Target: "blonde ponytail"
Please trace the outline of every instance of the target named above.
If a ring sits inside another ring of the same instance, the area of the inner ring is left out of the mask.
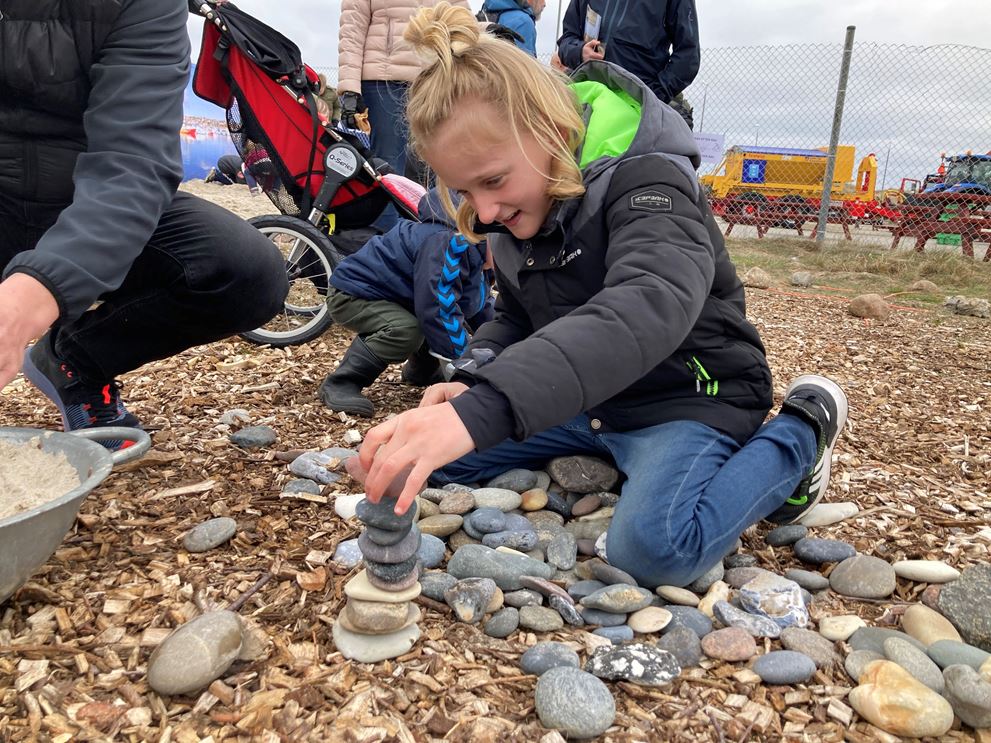
[[[483,32],[475,18],[466,8],[443,1],[414,14],[403,36],[425,61],[425,68],[411,85],[406,109],[412,144],[421,156],[441,127],[467,98],[487,103],[499,113],[522,149],[521,133],[529,133],[551,157],[551,172],[543,174],[548,178],[548,195],[559,200],[578,197],[585,192],[575,155],[585,131],[577,100],[561,74],[541,64],[511,43]],[[473,231],[477,214],[463,201],[455,214],[443,183],[439,183],[442,199],[461,232],[475,243],[482,238]],[[503,122],[492,122],[493,129]]]

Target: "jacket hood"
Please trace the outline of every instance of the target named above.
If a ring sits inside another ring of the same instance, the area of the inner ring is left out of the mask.
[[[442,224],[457,232],[457,226],[455,222],[446,212],[441,201],[439,190],[435,187],[429,190],[421,199],[418,206],[418,213],[420,221]],[[454,192],[450,192],[452,202],[456,208],[461,198]]]
[[[579,161],[587,180],[610,165],[610,160],[620,157],[627,158],[657,152],[665,153],[693,179],[701,160],[692,132],[678,113],[664,103],[638,78],[612,63],[593,61],[584,64],[574,72],[572,86],[582,106],[586,127],[586,135],[578,154]]]
[[[517,10],[525,12],[533,17],[533,12],[526,0],[486,0],[482,7],[483,11],[496,13]]]

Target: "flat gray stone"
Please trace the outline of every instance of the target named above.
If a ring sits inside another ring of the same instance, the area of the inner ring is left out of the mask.
[[[524,606],[538,606],[543,604],[543,596],[538,592],[531,589],[524,588],[514,591],[504,592],[504,603],[509,606],[517,608],[521,608]]]
[[[625,584],[614,584],[581,598],[581,605],[591,608],[616,613],[630,613],[651,605],[653,598],[652,592],[646,589]]]
[[[613,724],[616,714],[615,702],[609,688],[597,677],[575,668],[557,667],[547,671],[538,678],[535,694],[535,708],[541,724],[546,728],[559,731],[567,738],[593,738],[600,735]]]
[[[574,536],[566,531],[562,530],[552,538],[547,545],[546,552],[547,562],[562,570],[568,570],[574,567],[577,557],[577,542]]]
[[[447,589],[456,584],[458,579],[448,573],[440,571],[422,573],[419,579],[422,595],[439,602],[445,602],[444,595]]]
[[[793,581],[806,590],[814,592],[826,589],[830,586],[830,582],[828,578],[817,572],[798,569],[789,569],[784,574],[785,578]]]
[[[570,600],[566,600],[558,595],[553,595],[548,597],[548,606],[558,612],[566,623],[573,626],[585,626],[585,621],[582,615]]]
[[[701,662],[703,655],[699,637],[690,629],[684,626],[678,626],[661,637],[656,643],[659,648],[672,654],[682,668],[697,666]]]
[[[867,626],[856,630],[846,642],[855,650],[870,650],[884,657],[884,641],[891,637],[899,638],[912,644],[922,651],[926,651],[926,646],[914,638],[903,632],[891,629]]]
[[[714,630],[712,620],[701,611],[694,607],[674,605],[668,605],[664,607],[672,614],[672,621],[661,631],[665,635],[680,626],[691,630],[700,639]]]
[[[208,520],[192,528],[183,538],[183,547],[189,552],[196,553],[208,551],[226,542],[233,537],[237,529],[236,521],[228,517],[221,517]]]
[[[372,635],[362,635],[351,632],[343,627],[340,621],[333,624],[332,635],[336,648],[346,658],[363,663],[375,663],[404,655],[410,651],[420,636],[420,629],[415,623],[393,633]]]
[[[541,606],[524,606],[519,609],[520,627],[539,632],[546,632],[559,630],[564,627],[564,621],[560,614],[552,608]]]
[[[939,611],[958,629],[963,640],[967,643],[983,650],[991,652],[991,611],[987,611],[991,604],[991,564],[978,564],[963,571],[959,579],[942,586],[938,600]]]
[[[816,665],[811,658],[799,652],[787,650],[769,652],[757,658],[750,669],[766,683],[772,685],[787,685],[807,682],[813,676],[816,670]]]
[[[611,490],[618,480],[619,474],[615,468],[599,458],[588,456],[572,456],[552,459],[548,464],[547,470],[550,475],[566,492],[585,494]]]
[[[571,506],[559,493],[548,490],[547,493],[548,498],[545,510],[558,514],[567,520],[572,517]]]
[[[409,559],[396,563],[382,563],[372,560],[365,556],[365,566],[368,573],[386,583],[393,584],[402,582],[409,574],[418,569],[418,559],[415,552]]]
[[[768,533],[765,538],[766,543],[771,546],[776,547],[791,545],[808,535],[808,528],[800,524],[791,524],[777,527]]]
[[[499,547],[507,547],[522,552],[526,552],[536,548],[538,540],[537,532],[533,530],[523,531],[515,530],[513,531],[506,531],[484,534],[481,541],[483,545],[495,549]]]
[[[634,643],[617,647],[602,647],[595,650],[584,666],[584,670],[600,678],[611,680],[622,680],[645,686],[665,686],[679,676],[681,668],[674,655],[653,645],[642,643]]]
[[[608,585],[623,584],[633,586],[638,586],[637,582],[630,574],[602,561],[591,561],[591,572],[594,578]]]
[[[239,447],[249,449],[260,448],[270,446],[276,442],[278,437],[274,429],[268,426],[251,426],[240,429],[229,436],[231,442]]]
[[[493,478],[485,484],[485,487],[512,490],[520,494],[535,487],[538,482],[538,478],[537,473],[526,469],[513,469]]]
[[[885,657],[900,666],[920,682],[937,693],[942,695],[944,687],[943,673],[933,660],[924,652],[910,643],[898,638],[887,638],[883,644]]]
[[[416,554],[424,569],[431,569],[439,566],[443,563],[446,553],[446,545],[443,540],[428,534],[422,534],[419,548],[417,550]]]
[[[511,606],[507,606],[494,613],[483,625],[483,630],[486,635],[497,638],[503,638],[507,637],[517,630],[519,626],[519,612],[517,608]]]
[[[561,667],[580,668],[580,662],[579,657],[573,649],[564,643],[552,641],[541,641],[525,651],[520,658],[521,670],[526,674],[539,676],[552,668]]]
[[[723,581],[733,588],[739,589],[748,582],[761,575],[775,575],[765,569],[753,566],[737,567],[727,569],[724,574]]]
[[[586,596],[591,594],[607,585],[601,581],[597,580],[580,580],[568,586],[567,591],[576,601]]]
[[[896,587],[896,575],[891,565],[884,560],[870,555],[858,555],[839,562],[829,575],[829,585],[835,592],[845,596],[874,599],[886,598],[892,594]]]
[[[956,715],[966,724],[977,729],[991,728],[991,683],[986,680],[972,668],[966,665],[955,665],[947,668],[943,673],[945,684],[943,694],[950,703]]]
[[[702,575],[689,584],[686,588],[694,593],[705,594],[715,582],[723,580],[725,569],[722,561],[719,561]]]
[[[795,555],[804,562],[814,564],[820,564],[843,561],[856,555],[856,551],[854,547],[846,543],[835,540],[805,537],[794,544]]]
[[[473,511],[465,516],[465,520],[475,532],[481,534],[496,533],[506,529],[506,514],[497,508],[487,507],[482,508],[477,508]]]
[[[290,463],[289,471],[298,477],[312,480],[323,485],[335,483],[341,479],[341,475],[324,466],[333,462],[334,458],[325,456],[319,452],[307,452],[302,454]]]
[[[605,627],[617,626],[626,624],[628,616],[626,613],[616,613],[598,610],[583,606],[578,608],[584,620],[587,624]]]
[[[550,580],[554,572],[554,568],[546,564],[525,556],[497,551],[483,545],[464,545],[457,550],[448,562],[448,572],[458,578],[477,577],[491,577],[503,591],[512,591],[524,587],[520,580],[523,575],[530,575]]]
[[[240,653],[242,645],[242,625],[238,614],[228,611],[216,611],[203,614],[182,625],[165,638],[152,654],[148,662],[147,679],[150,687],[163,696],[192,694],[199,691],[224,674]]]
[[[782,630],[780,640],[785,649],[799,652],[813,659],[817,667],[825,670],[841,665],[842,659],[836,651],[833,643],[818,633],[811,630],[791,627]]]
[[[991,653],[967,644],[953,640],[943,639],[932,643],[927,649],[927,655],[942,669],[959,664],[968,665],[977,670],[991,657]]]
[[[413,523],[415,509],[410,508],[402,515],[395,514],[394,509],[396,505],[396,500],[383,498],[377,503],[371,503],[367,498],[357,503],[356,515],[364,524],[388,531],[397,531],[406,532]]]
[[[302,493],[319,495],[322,489],[320,485],[312,480],[303,478],[299,478],[288,481],[283,487],[282,492],[287,494]]]
[[[396,564],[406,561],[414,557],[420,545],[421,535],[418,529],[414,526],[408,531],[403,539],[395,544],[387,545],[377,544],[370,539],[367,531],[363,531],[358,538],[358,544],[366,560],[377,563]]]

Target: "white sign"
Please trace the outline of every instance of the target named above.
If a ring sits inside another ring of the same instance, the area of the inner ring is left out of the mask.
[[[336,148],[332,148],[327,151],[325,161],[326,167],[340,174],[346,178],[352,177],[358,168],[358,163],[354,153],[348,149],[341,147]]]
[[[717,164],[721,161],[725,150],[724,139],[724,135],[700,132],[695,132],[694,137],[695,141],[700,151],[702,163]]]

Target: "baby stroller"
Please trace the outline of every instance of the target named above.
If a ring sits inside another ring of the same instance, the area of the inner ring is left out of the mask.
[[[195,94],[224,108],[230,137],[250,173],[281,214],[256,217],[248,221],[277,244],[284,256],[290,289],[283,311],[261,328],[241,335],[251,342],[279,347],[306,342],[320,336],[332,322],[325,304],[330,275],[343,255],[352,253],[378,232],[371,225],[391,202],[403,218],[414,219],[424,189],[413,181],[388,172],[388,164],[372,156],[359,132],[338,129],[319,116],[315,94],[319,87],[318,75],[302,62],[299,49],[291,40],[227,2],[216,3],[211,0],[189,0],[190,11],[207,19],[193,84]]]

